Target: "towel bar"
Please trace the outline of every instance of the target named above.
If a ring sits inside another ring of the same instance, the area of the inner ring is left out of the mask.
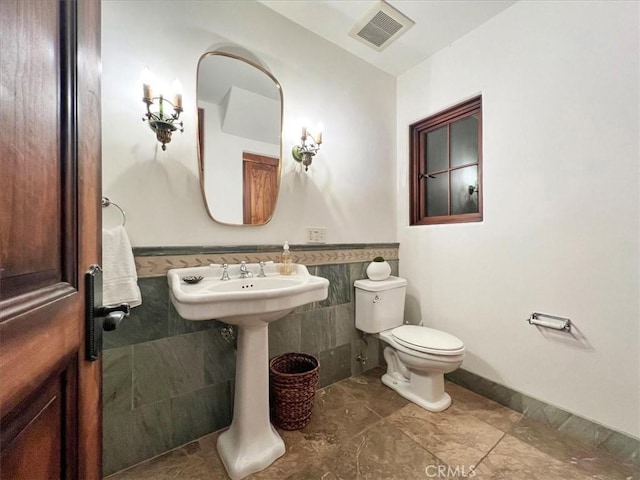
[[[111,201],[108,197],[104,196],[103,195],[101,202],[102,207],[104,208],[109,206],[112,205],[117,208],[120,212],[122,217],[122,226],[126,226],[126,215],[123,209],[116,203]]]

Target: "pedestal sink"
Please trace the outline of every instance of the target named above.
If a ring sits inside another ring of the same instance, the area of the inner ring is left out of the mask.
[[[268,344],[268,324],[284,316],[297,306],[327,298],[329,281],[324,278],[310,275],[305,265],[293,264],[293,276],[279,276],[277,263],[264,266],[265,277],[258,277],[259,268],[258,264],[248,264],[247,269],[253,274],[251,278],[239,278],[239,266],[228,266],[229,280],[221,280],[223,268],[219,265],[168,270],[170,298],[178,313],[184,318],[190,320],[202,320],[215,319],[238,326],[238,339],[233,419],[230,428],[220,435],[218,441],[218,452],[231,480],[237,480],[265,468],[285,453],[285,445],[269,419]],[[185,283],[183,277],[203,277],[197,284]]]

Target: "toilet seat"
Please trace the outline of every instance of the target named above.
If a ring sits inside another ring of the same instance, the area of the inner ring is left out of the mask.
[[[394,340],[399,344],[416,351],[439,355],[458,355],[464,352],[464,345],[462,341],[456,337],[452,335],[442,331],[422,326],[412,325],[404,325],[393,329],[390,333]]]

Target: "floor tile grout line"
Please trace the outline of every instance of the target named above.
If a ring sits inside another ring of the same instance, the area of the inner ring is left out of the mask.
[[[403,429],[394,425],[391,425],[398,430],[407,438],[422,450],[426,452],[430,455],[436,459],[439,464],[451,466],[441,458],[439,456],[422,445],[412,437]],[[397,413],[400,409],[393,413]]]
[[[363,406],[374,414],[380,419],[384,419],[385,417],[381,415],[363,402],[357,397],[349,391],[349,389],[342,387],[340,384],[347,381],[350,377],[323,388],[320,390],[323,390],[329,387],[340,386],[342,391],[354,400],[359,401],[357,402],[362,402],[362,406]],[[380,422],[375,422],[378,423]]]
[[[375,414],[378,418],[375,422],[367,426],[355,433],[349,437],[345,438],[343,442],[342,440],[339,444],[340,445],[347,443],[353,439],[374,427],[381,424],[385,419],[386,418],[382,417],[375,412],[369,409],[371,411]],[[367,407],[365,406],[365,408],[369,408]]]
[[[425,451],[436,459],[440,463],[448,466],[452,466],[438,455],[422,445],[412,437],[403,429],[394,425],[391,425],[398,430],[421,449]],[[500,438],[496,442],[478,461],[474,466],[474,469],[483,461],[500,442],[507,434],[507,433],[490,425],[485,422],[482,422],[489,426],[501,432],[502,434]],[[403,407],[395,411],[394,414],[401,410]],[[470,415],[469,413],[463,410],[464,414]]]
[[[487,452],[484,456],[481,457],[479,461],[475,464],[474,469],[475,470],[490,454],[505,437],[507,434],[507,432],[502,432],[502,435],[496,442]]]

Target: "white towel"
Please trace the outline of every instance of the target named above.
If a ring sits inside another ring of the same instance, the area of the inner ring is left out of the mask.
[[[111,229],[103,229],[102,233],[103,241],[103,305],[109,305],[127,302],[132,308],[141,304],[141,295],[137,280],[136,268],[131,245],[124,227],[120,225]]]

